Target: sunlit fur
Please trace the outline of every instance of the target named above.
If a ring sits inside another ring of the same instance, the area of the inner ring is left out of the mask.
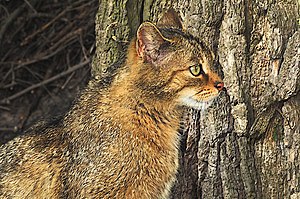
[[[179,137],[178,130],[184,105],[198,109],[205,109],[211,100],[218,95],[218,89],[213,85],[221,80],[211,69],[213,58],[211,51],[198,39],[178,29],[182,27],[180,20],[174,10],[167,12],[159,28],[148,22],[142,24],[137,33],[137,38],[133,40],[129,46],[126,61],[114,76],[99,81],[92,80],[82,94],[75,102],[73,107],[62,119],[49,123],[41,123],[29,129],[26,134],[0,147],[0,198],[93,198],[110,199],[114,198],[123,199],[167,199],[175,179],[178,168],[178,159]],[[190,73],[189,66],[202,63],[203,73],[196,77]]]

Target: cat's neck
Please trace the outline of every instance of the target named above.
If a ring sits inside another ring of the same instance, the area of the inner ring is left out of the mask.
[[[173,102],[166,99],[156,99],[150,98],[142,91],[135,86],[136,82],[133,81],[134,78],[129,75],[128,77],[124,77],[123,81],[121,81],[111,87],[109,93],[106,97],[106,100],[110,101],[111,106],[111,110],[117,115],[122,117],[117,120],[127,119],[126,114],[130,113],[134,115],[135,119],[142,120],[144,119],[153,122],[153,125],[158,124],[164,124],[169,121],[173,123],[173,119],[176,124],[182,113],[182,108],[178,106]],[[124,112],[124,115],[120,114],[120,113]]]
[[[72,122],[66,122],[73,125],[69,129],[75,128],[71,132],[71,137],[75,137],[80,139],[80,134],[89,134],[97,142],[98,135],[100,132],[119,131],[119,133],[126,132],[131,132],[133,136],[139,137],[142,136],[147,140],[156,139],[156,144],[159,146],[163,146],[169,140],[174,140],[170,142],[169,141],[170,147],[174,147],[178,136],[177,134],[178,126],[182,112],[182,108],[178,107],[175,102],[162,98],[150,98],[141,88],[137,88],[137,84],[141,77],[138,76],[138,71],[131,69],[134,68],[134,64],[142,64],[133,51],[129,49],[128,59],[125,68],[119,76],[117,76],[110,86],[100,91],[97,88],[97,84],[90,84],[94,87],[90,87],[87,92],[89,96],[82,99],[80,101],[72,111],[79,112],[81,114],[76,114],[72,113],[68,115],[66,119]],[[81,117],[72,117],[75,115],[81,115]],[[87,100],[91,101],[89,103],[84,102]],[[86,130],[88,132],[82,132]]]
[[[137,93],[138,90],[134,90],[129,87],[131,85],[123,86],[121,81],[117,88],[118,92],[114,91],[110,92],[110,98],[112,103],[118,103],[111,106],[111,116],[113,116],[115,121],[118,121],[122,128],[121,133],[125,133],[130,132],[134,138],[135,137],[146,144],[155,145],[155,148],[161,151],[170,151],[177,147],[178,139],[178,131],[181,113],[182,113],[182,108],[176,106],[170,102],[164,103],[155,100],[149,101],[149,99],[143,97],[141,93]]]

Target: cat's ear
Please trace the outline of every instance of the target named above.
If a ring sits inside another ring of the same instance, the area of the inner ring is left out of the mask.
[[[169,42],[168,39],[164,38],[158,28],[153,24],[149,22],[143,22],[138,29],[137,34],[136,48],[138,56],[142,58],[143,58],[144,61],[149,62],[155,62],[158,58],[161,53],[162,55],[162,46],[166,46]]]
[[[178,13],[172,8],[171,8],[167,10],[159,20],[157,24],[158,27],[165,28],[173,28],[182,30],[183,29],[182,20]]]

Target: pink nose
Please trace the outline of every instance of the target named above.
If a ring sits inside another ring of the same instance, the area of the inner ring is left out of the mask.
[[[217,88],[220,92],[224,87],[224,83],[222,82],[215,82],[215,86],[214,84],[215,88]]]

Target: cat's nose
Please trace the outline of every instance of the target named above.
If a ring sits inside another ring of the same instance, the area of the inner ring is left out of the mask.
[[[222,82],[215,82],[215,85],[214,83],[215,88],[217,88],[220,92],[224,87],[224,83]]]

